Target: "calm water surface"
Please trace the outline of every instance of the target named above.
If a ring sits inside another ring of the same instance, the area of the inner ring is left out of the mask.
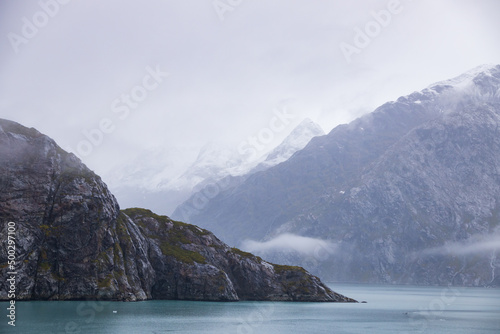
[[[366,303],[353,304],[327,303],[246,302],[226,303],[170,301],[153,301],[130,303],[116,302],[20,302],[16,304],[16,328],[7,324],[7,302],[0,303],[3,312],[0,333],[103,333],[236,333],[426,333],[500,333],[500,289],[355,285],[339,284],[329,284],[336,291]]]

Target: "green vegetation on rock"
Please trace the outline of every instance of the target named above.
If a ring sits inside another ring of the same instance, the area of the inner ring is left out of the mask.
[[[243,251],[235,247],[232,247],[231,250],[232,252],[241,256],[241,257],[255,259],[260,263],[262,262],[262,258],[251,253]]]
[[[146,217],[153,218],[159,222],[164,223],[170,222],[171,221],[169,217],[161,215],[158,215],[154,213],[150,210],[141,208],[127,208],[129,209],[120,210],[128,216],[132,218],[134,218],[140,216]]]
[[[54,236],[60,236],[61,232],[61,226],[51,226],[44,224],[38,226],[43,231],[45,236],[47,237]]]
[[[107,275],[103,280],[99,280],[97,284],[99,288],[107,288],[111,287],[111,281],[113,278],[113,274],[111,273]]]
[[[95,184],[95,179],[101,179],[96,174],[89,170],[85,168],[81,168],[81,169],[73,167],[68,167],[63,170],[61,175],[60,176],[61,180],[68,182],[74,181],[76,179],[84,179],[87,184]]]
[[[292,300],[292,295],[284,296],[283,283],[301,280],[305,275],[294,272],[279,276],[249,253],[236,250],[237,254],[208,231],[155,214],[149,210],[134,208],[120,212],[118,203],[105,184],[73,155],[61,151],[50,138],[20,126],[13,122],[0,119],[0,145],[1,151],[0,170],[4,191],[0,192],[0,212],[4,213],[4,221],[18,221],[18,234],[23,236],[17,260],[24,265],[16,280],[16,300],[110,300],[133,301],[152,299],[165,300],[175,299],[182,300],[232,301],[243,300]],[[335,296],[325,287],[307,298],[312,301],[334,301]],[[7,247],[0,247],[1,271],[6,272]],[[9,300],[4,288],[0,293],[0,301]]]
[[[43,261],[39,263],[39,269],[44,270],[42,271],[47,271],[51,268],[51,264],[50,263],[46,261]]]
[[[275,271],[277,274],[281,274],[285,271],[297,271],[302,273],[307,274],[306,270],[304,268],[297,266],[281,265],[273,264]]]
[[[128,208],[121,211],[131,218],[138,218],[143,217],[152,218],[159,222],[164,224],[171,223],[176,227],[181,229],[186,228],[188,229],[196,235],[200,236],[209,234],[210,232],[206,230],[202,229],[197,226],[178,221],[172,220],[168,216],[155,214],[151,210],[140,208]],[[146,227],[144,224],[140,224],[141,226]]]
[[[163,242],[160,244],[160,248],[163,254],[167,256],[171,256],[180,261],[185,263],[192,264],[195,262],[202,264],[206,263],[205,257],[198,253],[193,251],[186,250],[180,247],[167,242]]]

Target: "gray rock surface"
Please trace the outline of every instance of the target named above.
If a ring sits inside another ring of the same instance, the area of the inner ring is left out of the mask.
[[[257,254],[284,263],[299,263],[312,272],[333,281],[500,286],[498,249],[481,246],[488,242],[500,242],[500,131],[500,65],[479,67],[454,79],[437,83],[427,88],[383,105],[374,111],[346,125],[340,125],[325,136],[314,138],[308,145],[285,162],[265,171],[248,176],[244,181],[227,188],[197,210],[183,210],[189,213],[188,221],[213,231],[225,242],[239,247],[245,239],[267,241],[284,233],[324,239],[337,246],[336,251],[314,256],[278,251]]]
[[[101,179],[80,162],[74,155],[66,153],[51,139],[37,131],[7,120],[0,120],[0,233],[2,240],[0,250],[0,300],[8,300],[7,288],[8,256],[6,239],[8,222],[16,223],[16,300],[70,300],[87,299],[132,301],[151,299],[207,300],[214,301],[260,300],[350,302],[354,300],[333,292],[318,279],[301,268],[271,264],[253,255],[227,246],[211,233],[196,226],[174,221],[165,216],[159,216],[146,209],[129,209],[121,211],[115,199]]]

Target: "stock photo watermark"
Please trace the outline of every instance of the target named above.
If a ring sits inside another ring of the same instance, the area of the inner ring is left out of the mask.
[[[16,224],[13,222],[8,222],[7,227],[7,257],[8,261],[7,263],[8,267],[7,278],[7,290],[9,301],[9,306],[7,307],[7,311],[8,325],[15,327],[16,325],[16,291],[17,273],[16,240]]]
[[[274,303],[270,302],[257,302],[252,304],[255,308],[249,313],[246,316],[237,318],[238,324],[236,330],[236,334],[245,334],[260,333],[259,329],[265,322],[270,320],[275,311],[275,307]]]
[[[258,153],[263,151],[274,140],[276,135],[284,130],[290,124],[292,120],[296,118],[296,115],[289,113],[285,107],[280,109],[275,109],[273,112],[274,116],[269,120],[268,127],[265,127],[253,135],[247,137],[247,139],[241,142],[238,146],[238,153],[243,156],[246,156],[249,161],[254,161],[259,157]]]
[[[417,327],[419,332],[423,332],[428,329],[430,321],[436,320],[438,317],[442,316],[449,305],[455,302],[457,298],[462,294],[458,289],[451,287],[447,287],[441,291],[440,296],[432,299],[426,307],[420,307],[418,312],[416,312],[409,314],[409,322],[412,327]]]
[[[224,21],[225,19],[226,14],[233,11],[239,6],[243,3],[243,0],[214,0],[212,3],[214,9],[218,16],[220,20],[220,21]]]
[[[255,162],[259,157],[259,152],[263,152],[273,141],[276,135],[285,130],[291,124],[291,120],[295,119],[296,115],[287,111],[287,107],[277,108],[273,111],[273,115],[268,122],[268,126],[263,128],[252,135],[249,136],[237,146],[238,153],[248,162]],[[209,201],[214,198],[230,184],[230,180],[225,177],[215,182],[211,183],[204,187],[201,191],[197,193],[183,206],[181,214],[184,220],[188,221],[190,216],[194,213],[197,213],[205,207]]]
[[[20,47],[27,44],[38,35],[39,31],[48,25],[51,19],[53,19],[59,12],[62,7],[72,1],[70,0],[40,0],[38,3],[40,10],[37,11],[29,17],[21,17],[21,25],[19,33],[9,32],[7,36],[13,50],[17,55],[20,51]]]
[[[120,96],[113,100],[110,107],[111,113],[121,121],[127,120],[132,110],[138,109],[141,103],[146,100],[150,93],[158,88],[165,78],[169,76],[169,73],[161,71],[160,64],[155,67],[148,66],[144,69],[147,73],[143,78],[140,84],[134,86],[128,93],[122,93]],[[116,129],[116,121],[108,117],[103,117],[98,123],[97,127],[83,130],[82,135],[86,138],[79,141],[76,146],[76,151],[69,147],[69,151],[73,152],[81,159],[90,155],[96,147],[100,146],[104,141],[105,136],[113,133]]]
[[[393,20],[393,16],[400,14],[403,11],[404,7],[400,0],[390,0],[387,4],[385,9],[371,11],[370,15],[372,19],[365,23],[363,27],[356,26],[353,28],[354,32],[354,35],[351,43],[343,41],[339,44],[340,49],[345,59],[348,64],[352,62],[352,57],[359,54],[371,44],[373,40],[379,36],[385,28],[389,26]],[[404,0],[408,2],[413,0]]]
[[[76,308],[76,314],[83,319],[84,324],[80,324],[75,321],[71,321],[66,323],[64,329],[66,334],[74,334],[87,333],[83,326],[93,323],[95,319],[97,313],[103,312],[106,309],[103,307],[107,305],[111,302],[107,301],[84,301],[80,302]]]

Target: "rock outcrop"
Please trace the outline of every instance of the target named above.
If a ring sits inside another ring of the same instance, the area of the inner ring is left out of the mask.
[[[318,279],[301,268],[271,264],[253,255],[228,246],[207,230],[157,215],[146,209],[129,209],[121,211],[115,199],[101,179],[84,165],[74,155],[66,153],[51,139],[35,130],[7,120],[0,120],[0,234],[3,238],[0,249],[0,300],[8,300],[6,276],[9,271],[7,241],[8,222],[15,222],[16,258],[16,300],[70,300],[87,299],[131,301],[153,299],[202,300],[219,301],[256,300],[350,302],[355,301],[333,292]]]
[[[422,90],[383,105],[349,124],[339,125],[326,136],[313,138],[306,147],[284,162],[263,172],[254,174],[205,201],[202,206],[183,211],[185,221],[207,228],[215,233],[224,241],[242,248],[245,240],[268,241],[285,234],[290,234],[321,239],[337,246],[335,251],[323,251],[320,256],[277,249],[254,252],[275,262],[300,264],[312,272],[332,281],[411,284],[490,286],[500,286],[500,259],[498,246],[500,236],[500,65],[479,67],[456,78],[434,84]]]

